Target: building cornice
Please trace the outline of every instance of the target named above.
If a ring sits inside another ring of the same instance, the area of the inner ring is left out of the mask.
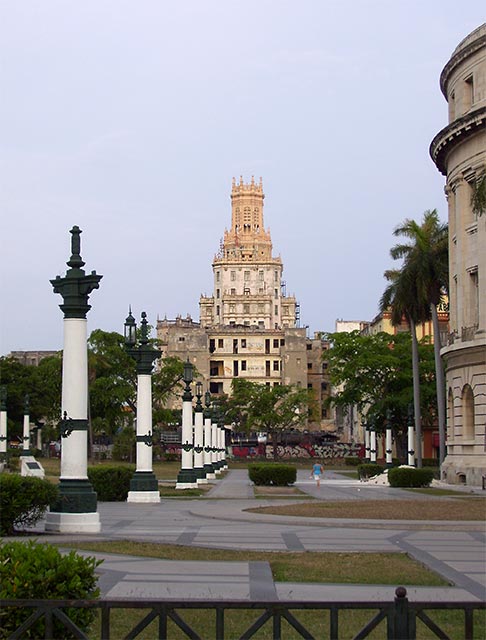
[[[454,121],[443,129],[435,136],[430,145],[429,152],[438,169],[443,175],[447,175],[447,157],[453,148],[482,130],[486,125],[486,107],[481,107]]]
[[[468,44],[461,46],[461,44],[458,46],[450,59],[445,66],[440,77],[440,87],[443,94],[448,101],[447,89],[447,85],[450,77],[454,70],[466,59],[482,48],[486,46],[486,34],[485,34],[478,37]],[[484,25],[481,25],[476,31],[484,30]],[[465,40],[469,40],[474,33],[472,33]]]

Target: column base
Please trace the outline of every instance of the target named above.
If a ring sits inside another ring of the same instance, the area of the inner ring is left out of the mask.
[[[182,468],[179,472],[177,478],[176,489],[197,488],[197,479],[196,474],[193,468],[187,469]]]
[[[59,499],[51,507],[51,513],[85,514],[96,513],[97,509],[97,495],[88,479],[69,479],[61,478],[59,484]]]
[[[203,467],[196,467],[195,466],[194,471],[196,477],[196,481],[199,482],[200,480],[204,480],[206,479],[206,475],[205,471]]]
[[[100,533],[101,527],[99,513],[72,513],[48,512],[46,517],[45,528],[45,532],[74,533]]]
[[[152,491],[147,490],[143,491],[129,491],[127,499],[127,503],[160,503],[160,495],[158,491]]]
[[[129,491],[135,493],[150,492],[159,493],[158,488],[158,482],[156,477],[153,471],[135,471],[135,472],[130,481],[130,487]]]
[[[208,482],[207,478],[205,477],[203,478],[198,478],[197,481],[197,485],[203,484],[207,484]]]

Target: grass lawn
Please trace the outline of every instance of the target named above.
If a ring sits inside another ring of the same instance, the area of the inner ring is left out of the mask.
[[[427,500],[351,500],[340,502],[332,502],[316,501],[305,503],[260,507],[247,509],[252,512],[277,515],[306,517],[376,519],[405,520],[457,520],[484,521],[486,512],[486,498],[465,496],[457,499]]]

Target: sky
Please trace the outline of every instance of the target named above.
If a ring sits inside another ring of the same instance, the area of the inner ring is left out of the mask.
[[[439,88],[439,75],[459,41],[486,20],[485,0],[293,0],[183,0],[0,0],[0,271],[1,277],[0,356],[15,350],[59,350],[63,343],[62,298],[53,292],[50,280],[66,273],[72,225],[82,228],[81,249],[86,271],[104,275],[99,288],[91,294],[87,333],[98,328],[122,333],[129,305],[138,319],[145,310],[149,322],[189,314],[198,321],[200,294],[212,295],[212,262],[225,229],[231,226],[231,178],[263,179],[265,197],[264,224],[271,231],[274,255],[282,256],[287,295],[295,295],[300,305],[300,324],[314,331],[334,331],[336,319],[371,320],[378,312],[379,299],[386,285],[383,272],[394,265],[388,251],[397,241],[392,230],[408,217],[420,221],[424,210],[436,208],[442,220],[447,220],[444,180],[429,157],[429,143],[447,123],[447,104]]]

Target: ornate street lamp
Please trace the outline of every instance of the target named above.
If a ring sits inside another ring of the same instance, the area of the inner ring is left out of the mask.
[[[207,479],[216,479],[215,470],[212,464],[212,439],[211,420],[212,416],[211,407],[211,395],[208,389],[205,394],[205,407],[203,415],[204,419],[204,470]]]
[[[392,450],[392,412],[389,408],[386,413],[386,430],[385,443],[386,463],[386,467],[390,469],[393,465]]]
[[[102,276],[93,271],[87,275],[82,268],[85,264],[80,255],[81,244],[80,239],[81,230],[75,225],[71,230],[71,256],[67,264],[69,268],[64,277],[58,276],[50,281],[54,291],[62,296],[63,302],[60,307],[64,315],[64,342],[63,357],[61,419],[59,424],[62,442],[61,451],[61,473],[59,485],[59,498],[47,514],[45,527],[46,531],[73,533],[98,533],[101,529],[100,519],[97,510],[97,497],[87,476],[88,442],[88,374],[87,351],[87,321],[86,316],[91,307],[88,303],[89,296],[93,290],[98,289]]]
[[[182,433],[181,437],[182,441],[181,468],[177,477],[176,489],[184,489],[197,487],[197,478],[193,466],[194,435],[193,432],[193,418],[192,401],[193,397],[191,389],[191,384],[193,380],[193,366],[187,357],[183,371],[184,390],[182,396]]]
[[[152,347],[149,343],[149,331],[145,311],[141,315],[140,339],[137,344],[137,329],[135,320],[130,309],[124,325],[125,348],[128,355],[135,360],[137,373],[137,410],[136,433],[136,456],[137,466],[131,481],[127,501],[133,503],[160,503],[160,494],[158,488],[158,482],[153,472],[152,461],[152,373],[154,361],[161,356],[161,351]]]

